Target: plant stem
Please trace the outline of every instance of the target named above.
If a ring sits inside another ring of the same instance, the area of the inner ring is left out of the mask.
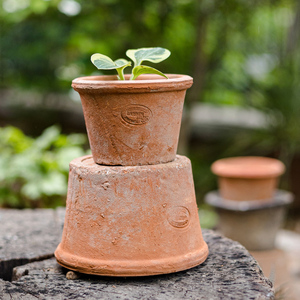
[[[116,69],[117,71],[119,76],[119,80],[125,80],[123,72],[123,68],[118,68]]]

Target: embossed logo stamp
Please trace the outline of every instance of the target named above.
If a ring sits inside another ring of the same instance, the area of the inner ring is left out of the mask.
[[[190,213],[188,209],[186,207],[182,206],[178,206],[171,208],[168,212],[168,222],[174,227],[179,228],[183,228],[187,226],[188,226],[190,219]]]
[[[122,119],[126,122],[133,125],[142,125],[148,123],[152,115],[152,114],[151,110],[147,107],[142,105],[135,104],[137,105],[130,105],[126,107],[122,110],[121,115]]]

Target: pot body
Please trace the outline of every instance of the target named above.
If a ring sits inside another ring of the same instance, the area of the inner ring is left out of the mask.
[[[218,176],[219,189],[222,199],[241,201],[259,200],[264,201],[271,201],[276,190],[279,176],[284,172],[285,168],[282,162],[276,159],[264,157],[247,157],[236,157],[221,159],[213,163],[211,168],[212,172]]]
[[[219,177],[218,182],[221,196],[225,199],[232,200],[240,201],[259,200],[270,201],[273,196],[277,186],[278,179],[277,177],[263,178],[256,178],[258,179],[250,178],[235,178]]]
[[[116,76],[95,76],[78,78],[72,81],[72,86],[80,95],[91,149],[94,161],[99,164],[110,165],[122,165],[126,166],[154,164],[169,162],[175,159],[177,149],[183,106],[186,91],[192,84],[192,78],[185,75],[170,75],[168,80],[156,75],[143,75],[132,81],[127,80],[123,81],[116,80]]]
[[[109,276],[143,276],[175,272],[193,267],[203,262],[208,254],[208,248],[202,237],[194,191],[192,172],[190,162],[186,157],[179,156],[172,162],[164,164],[143,166],[122,167],[102,166],[95,164],[91,156],[74,159],[70,165],[69,183],[65,223],[63,233],[62,240],[55,253],[58,263],[69,269],[85,273]]]

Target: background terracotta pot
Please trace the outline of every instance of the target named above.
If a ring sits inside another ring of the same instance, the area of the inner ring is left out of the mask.
[[[219,177],[219,190],[220,194],[224,199],[241,201],[258,200],[271,200],[273,196],[277,186],[279,176],[285,172],[285,166],[280,160],[264,157],[234,157],[230,158],[221,159],[213,163],[211,168],[212,172]]]
[[[94,160],[97,164],[114,165],[140,165],[166,163],[175,159],[177,149],[183,106],[186,90],[192,85],[193,79],[185,75],[168,75],[169,80],[156,75],[143,75],[132,81],[127,80],[123,81],[117,80],[117,76],[94,76],[78,78],[72,81],[72,86],[80,95],[91,149]]]

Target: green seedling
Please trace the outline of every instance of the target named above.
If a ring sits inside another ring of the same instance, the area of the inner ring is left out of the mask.
[[[154,68],[148,66],[142,65],[142,61],[148,61],[154,63],[158,63],[164,60],[170,56],[171,52],[166,49],[158,47],[153,48],[149,48],[131,49],[126,51],[126,55],[132,60],[134,64],[130,78],[130,80],[135,80],[139,75],[144,74],[156,74],[168,78],[165,74]],[[118,59],[114,61],[106,55],[96,53],[91,56],[92,63],[99,69],[102,70],[111,70],[115,69],[118,73],[118,78],[121,80],[125,80],[124,74],[124,70],[126,67],[131,66],[131,62],[125,59]]]

